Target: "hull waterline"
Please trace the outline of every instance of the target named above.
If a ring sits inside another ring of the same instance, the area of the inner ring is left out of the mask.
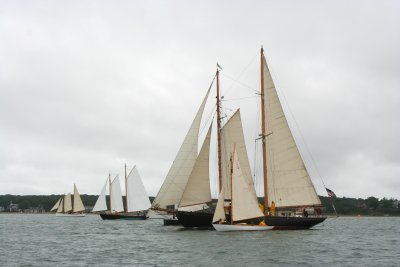
[[[110,213],[99,213],[100,217],[104,220],[145,220],[149,218],[147,216],[142,214],[142,215],[135,214],[117,213],[114,214]]]
[[[56,217],[65,217],[72,218],[85,217],[86,214],[81,214],[83,213],[77,214],[70,214],[56,213]]]
[[[228,224],[213,224],[213,226],[215,229],[215,230],[223,232],[240,231],[261,231],[272,230],[273,228],[273,226],[265,225],[266,226],[258,225],[238,224],[232,224],[234,225]]]
[[[272,216],[265,216],[264,219],[265,219],[265,223],[270,226],[274,226],[274,230],[294,230],[309,229],[316,225],[325,221],[326,217],[294,217]]]
[[[213,217],[213,213],[209,212],[203,212],[205,211],[198,212],[178,211],[176,215],[180,224],[187,228],[198,228],[211,229],[213,228],[212,221]]]

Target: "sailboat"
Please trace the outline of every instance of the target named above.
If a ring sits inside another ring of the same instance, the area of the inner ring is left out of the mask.
[[[267,225],[274,226],[274,229],[307,229],[322,222],[327,218],[316,214],[318,216],[308,216],[307,210],[315,211],[320,211],[322,205],[304,163],[289,126],[267,64],[263,48],[261,48],[261,126],[262,151],[264,190],[264,205],[265,221]]]
[[[64,197],[60,198],[52,208],[50,211],[56,211],[56,216],[59,217],[84,217],[85,215],[84,210],[85,212],[85,208],[82,201],[76,186],[74,183],[74,190],[73,201],[72,203],[72,198],[70,193],[66,194]]]
[[[224,186],[219,197],[213,219],[213,227],[218,231],[256,231],[271,230],[274,226],[269,226],[264,223],[264,213],[260,210],[258,200],[254,188],[253,183],[249,184],[246,180],[242,170],[236,149],[235,148],[231,158],[230,171],[230,201],[227,202]],[[226,210],[228,213],[228,218],[226,215]],[[253,223],[258,221],[260,223]]]
[[[122,194],[118,174],[111,183],[111,178],[110,174],[105,184],[93,209],[92,212],[98,212],[103,220],[114,220],[118,219],[131,220],[143,220],[148,219],[147,212],[151,205],[150,201],[136,166],[127,174],[125,164],[125,210],[124,208]],[[109,184],[109,188],[110,202],[109,209],[107,208],[106,197],[106,192],[107,184]]]

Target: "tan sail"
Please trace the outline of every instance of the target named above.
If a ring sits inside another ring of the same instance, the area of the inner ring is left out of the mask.
[[[225,200],[224,201],[225,191],[225,187],[222,187],[222,189],[219,195],[219,196],[216,208],[214,213],[212,222],[225,221],[226,221],[226,217],[224,208],[224,204]]]
[[[265,216],[259,208],[257,197],[255,192],[253,183],[249,184],[245,177],[240,164],[240,158],[238,154],[236,148],[233,153],[232,184],[232,221],[239,221],[254,218],[261,217]]]
[[[222,178],[225,189],[226,199],[230,199],[230,191],[231,193],[230,184],[230,159],[232,154],[235,146],[237,152],[243,174],[245,180],[249,187],[253,192],[256,199],[256,194],[253,183],[252,176],[245,143],[240,113],[240,110],[237,110],[224,126],[221,131],[222,155]]]
[[[80,212],[85,210],[85,208],[83,204],[79,193],[75,184],[74,185],[74,197],[73,208],[73,212]]]
[[[52,207],[50,211],[53,211],[58,209],[60,205],[61,199],[62,198],[60,198],[53,207]]]
[[[170,169],[152,205],[153,208],[165,208],[169,205],[172,205],[180,203],[183,194],[197,158],[198,139],[200,124],[205,105],[210,91],[210,88],[206,94],[202,103],[182,144]]]
[[[291,132],[280,102],[276,89],[266,62],[265,57],[263,57],[264,70],[263,73],[265,104],[264,110],[265,114],[267,158],[267,169],[268,203],[270,207],[273,200],[275,203],[276,207],[284,207],[305,206],[322,205],[310,178]]]
[[[211,134],[211,126],[210,126],[202,147],[192,171],[178,207],[193,205],[212,201],[211,194],[209,172],[209,153]]]
[[[63,212],[64,203],[64,199],[62,198],[61,197],[59,205],[56,212],[59,213]]]
[[[65,213],[71,211],[72,209],[72,202],[71,195],[69,192],[66,196],[65,194],[64,201],[64,210],[63,210]]]

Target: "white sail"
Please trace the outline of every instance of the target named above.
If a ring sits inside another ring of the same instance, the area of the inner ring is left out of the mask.
[[[249,184],[245,177],[241,167],[240,160],[237,152],[235,148],[233,155],[232,183],[232,198],[231,202],[232,210],[232,220],[237,221],[254,218],[261,217],[265,216],[261,210],[260,210],[255,192],[253,183]]]
[[[80,212],[85,210],[85,208],[84,206],[81,198],[77,188],[75,184],[74,185],[74,193],[73,208],[73,212]]]
[[[92,212],[104,211],[107,210],[106,196],[106,192],[108,181],[108,179],[107,179],[96,202],[94,208],[93,206]]]
[[[62,198],[60,198],[53,207],[52,207],[50,211],[53,211],[58,209],[60,205],[61,199]]]
[[[251,172],[250,165],[248,158],[241,119],[239,108],[228,121],[224,126],[221,131],[221,146],[222,154],[221,152],[222,163],[221,161],[222,169],[222,178],[225,189],[226,199],[230,199],[230,191],[231,193],[230,184],[230,159],[235,147],[237,153],[244,178],[249,187],[253,192],[256,200],[257,200]]]
[[[265,109],[266,138],[267,154],[267,181],[269,206],[274,200],[276,207],[306,206],[322,205],[310,178],[291,132],[280,102],[278,95],[265,59],[263,56],[264,72],[263,70],[264,81]]]
[[[180,201],[184,192],[185,188],[191,174],[197,158],[198,139],[200,124],[205,105],[210,91],[209,89],[197,113],[185,138],[167,175],[164,182],[159,191],[152,205],[153,208],[165,208],[169,205],[178,204]]]
[[[111,195],[110,199],[111,203],[112,211],[121,212],[125,211],[124,210],[122,199],[122,194],[119,180],[119,176],[117,175],[114,179],[111,184]]]
[[[211,194],[210,184],[209,169],[209,153],[211,134],[211,130],[212,126],[210,126],[202,147],[194,165],[193,169],[186,186],[181,200],[178,207],[193,205],[212,201]]]
[[[214,213],[212,223],[217,222],[221,220],[222,221],[226,221],[226,217],[224,209],[224,205],[225,199],[224,201],[225,191],[224,193],[225,187],[222,187],[222,189],[219,195],[219,196],[216,208]]]
[[[69,192],[66,196],[65,194],[64,201],[64,210],[63,210],[65,213],[71,211],[72,209],[72,202],[71,195]]]
[[[150,208],[151,204],[145,188],[138,171],[136,165],[131,171],[127,177],[127,211],[130,212],[146,210]]]
[[[63,212],[64,204],[64,198],[61,198],[61,200],[57,210],[57,213],[62,213]]]

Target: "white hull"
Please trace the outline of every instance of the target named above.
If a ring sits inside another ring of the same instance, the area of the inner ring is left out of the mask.
[[[56,213],[56,216],[59,217],[85,217],[85,214],[84,213],[74,214],[68,214],[60,213]]]
[[[213,226],[215,229],[215,230],[223,232],[232,231],[264,231],[273,229],[273,226],[252,225],[242,224],[233,224],[235,225],[227,224],[213,224]]]

